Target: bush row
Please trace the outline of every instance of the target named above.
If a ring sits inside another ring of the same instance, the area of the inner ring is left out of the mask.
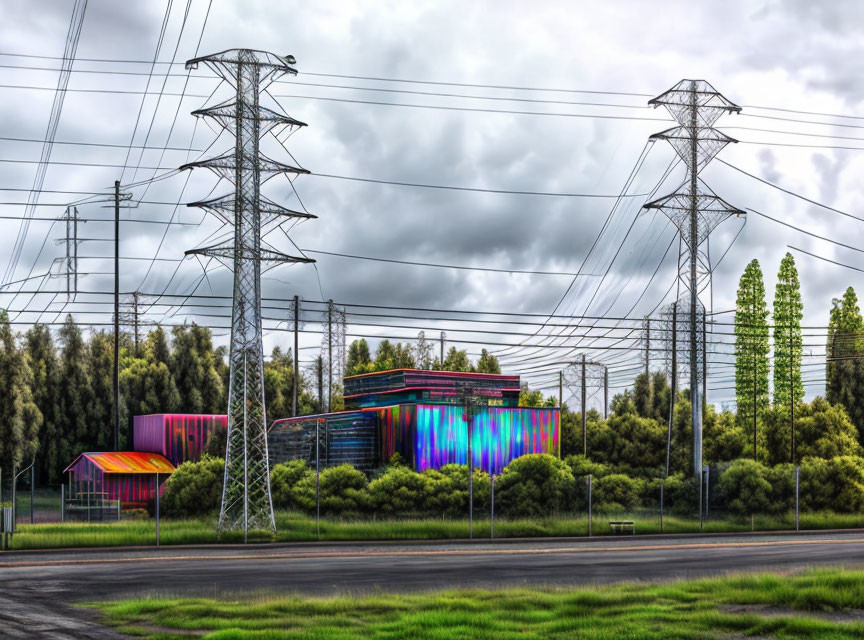
[[[587,475],[593,476],[591,485],[593,509],[598,512],[617,512],[657,507],[664,485],[664,508],[672,513],[695,510],[699,493],[696,479],[675,474],[666,479],[631,477],[605,465],[593,463],[580,456],[572,456],[563,461],[551,455],[533,454],[514,459],[495,480],[495,513],[511,517],[542,518],[562,512],[585,512],[588,500]],[[319,473],[321,514],[351,516],[365,514],[385,516],[464,516],[468,508],[468,474],[466,465],[447,465],[439,469],[418,472],[398,463],[368,475],[346,464],[324,469]],[[756,513],[781,514],[794,508],[794,467],[790,465],[765,466],[750,459],[741,459],[722,465],[711,491],[711,511],[725,511],[738,516]],[[801,462],[800,505],[804,511],[828,510],[843,513],[864,511],[864,457],[841,456],[830,459],[808,458]],[[164,515],[186,517],[210,513],[219,507],[224,461],[206,456],[201,462],[182,464],[166,483],[162,502]],[[303,461],[298,460],[276,465],[270,474],[274,508],[315,513],[316,504],[316,473]],[[490,475],[475,469],[473,481],[474,507],[478,514],[488,512],[491,500]]]

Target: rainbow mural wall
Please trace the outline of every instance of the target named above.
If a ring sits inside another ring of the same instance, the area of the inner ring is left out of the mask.
[[[436,404],[412,404],[386,407],[376,409],[381,431],[381,453],[383,462],[389,459],[397,451],[418,471],[453,463],[467,464],[468,425],[463,406]],[[560,455],[560,417],[558,409],[485,407],[473,418],[471,447],[474,466],[498,475],[511,460],[528,453],[546,453]]]
[[[189,414],[153,414],[134,417],[134,450],[139,451],[160,453],[177,466],[185,461],[198,461],[210,434],[218,428],[227,429],[227,415]]]

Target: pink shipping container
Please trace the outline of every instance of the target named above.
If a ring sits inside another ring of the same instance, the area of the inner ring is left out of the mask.
[[[177,466],[188,460],[193,461],[199,460],[208,438],[212,432],[219,428],[227,430],[227,415],[179,414],[153,414],[134,417],[134,451],[157,453],[162,455]]]

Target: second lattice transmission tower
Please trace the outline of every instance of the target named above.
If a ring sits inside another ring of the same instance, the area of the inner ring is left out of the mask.
[[[259,51],[236,49],[189,60],[185,67],[193,69],[203,62],[234,88],[234,96],[222,103],[193,112],[197,117],[209,117],[235,136],[235,149],[224,154],[185,165],[181,168],[205,167],[234,184],[234,193],[188,205],[205,208],[233,227],[233,241],[186,252],[224,260],[233,267],[233,298],[230,347],[230,369],[227,440],[223,491],[218,530],[275,529],[270,487],[264,390],[261,301],[261,262],[281,263],[314,262],[309,258],[285,255],[262,242],[262,228],[277,217],[315,217],[309,214],[290,210],[267,199],[260,192],[261,184],[275,175],[309,173],[304,169],[272,160],[259,151],[261,138],[268,133],[305,126],[302,122],[260,104],[260,95],[272,81],[283,75],[296,75],[294,56],[281,56]]]
[[[686,326],[678,327],[687,338],[687,344],[682,354],[684,363],[688,364],[693,428],[693,471],[698,476],[702,468],[702,439],[703,397],[702,371],[705,364],[704,324],[705,308],[698,296],[710,285],[711,265],[706,247],[709,235],[716,226],[731,216],[745,214],[713,193],[699,178],[699,173],[727,144],[737,141],[712,127],[722,114],[740,112],[741,108],[728,100],[704,80],[684,80],[649,102],[649,106],[664,106],[679,125],[654,135],[651,139],[664,139],[670,143],[687,168],[687,179],[675,192],[648,203],[643,207],[662,211],[675,224],[680,236],[678,275],[678,298],[674,309]]]

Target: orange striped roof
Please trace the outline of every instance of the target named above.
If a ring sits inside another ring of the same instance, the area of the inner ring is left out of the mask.
[[[74,466],[82,456],[89,460],[105,473],[143,474],[156,473],[169,474],[175,472],[175,467],[163,456],[155,453],[135,452],[85,452],[80,455],[64,472]]]

